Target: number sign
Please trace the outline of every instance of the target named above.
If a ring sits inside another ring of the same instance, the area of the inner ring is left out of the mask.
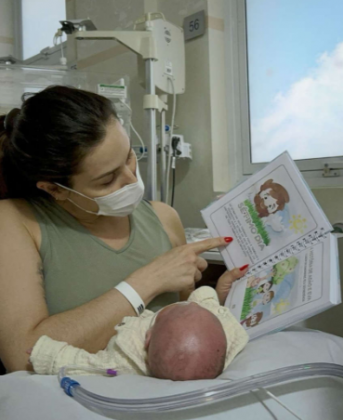
[[[205,11],[200,11],[185,18],[183,24],[185,41],[195,38],[204,34],[205,32]]]

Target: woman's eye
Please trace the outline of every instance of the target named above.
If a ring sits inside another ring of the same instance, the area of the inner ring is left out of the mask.
[[[115,174],[114,176],[113,174],[112,179],[110,179],[110,180],[106,182],[101,184],[101,186],[107,186],[113,183],[116,178]]]

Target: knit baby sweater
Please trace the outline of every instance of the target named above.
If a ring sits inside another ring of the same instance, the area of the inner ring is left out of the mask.
[[[132,373],[142,375],[149,375],[146,359],[147,354],[144,348],[145,336],[150,326],[154,312],[146,309],[139,317],[125,316],[121,323],[115,326],[117,334],[112,337],[105,349],[93,354],[82,349],[76,348],[64,342],[56,341],[46,336],[42,336],[37,342],[33,348],[30,359],[35,372],[39,374],[57,374],[62,366],[76,366],[81,369],[78,373],[84,373],[81,368],[94,368],[115,369],[122,373]],[[222,324],[227,340],[227,350],[225,364],[226,369],[236,355],[244,348],[248,341],[248,336],[245,330],[233,316],[229,309],[220,305],[216,291],[208,286],[203,286],[196,290],[189,296],[188,301],[195,302],[215,315]]]

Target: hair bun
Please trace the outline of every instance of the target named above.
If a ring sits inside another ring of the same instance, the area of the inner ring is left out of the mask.
[[[8,137],[11,137],[16,119],[20,112],[20,109],[16,108],[13,108],[6,116],[4,122],[4,126],[6,133]]]

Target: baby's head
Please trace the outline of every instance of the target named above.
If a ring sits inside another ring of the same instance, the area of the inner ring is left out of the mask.
[[[151,375],[157,378],[179,381],[183,380],[212,379],[222,373],[225,363],[227,345],[226,336],[220,321],[209,311],[194,303],[185,302],[184,304],[174,304],[167,307],[157,313],[152,326],[148,331],[146,337],[147,362]]]

